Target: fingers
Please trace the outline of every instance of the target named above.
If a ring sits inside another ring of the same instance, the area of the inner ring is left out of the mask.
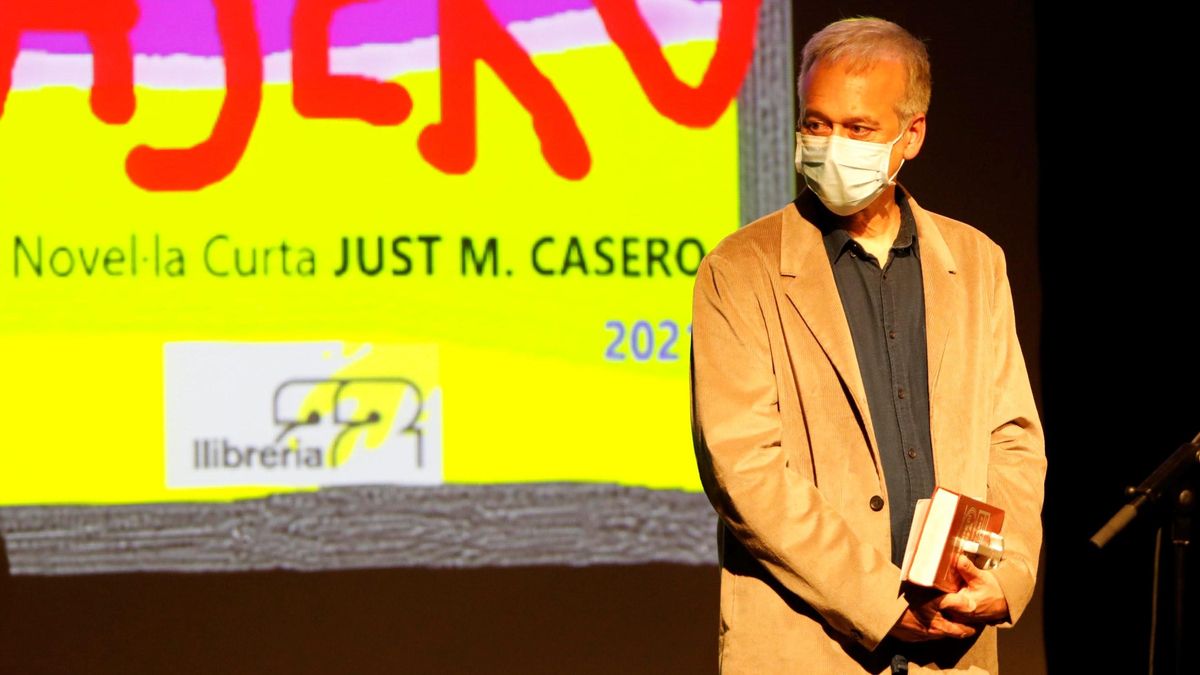
[[[965,584],[959,591],[945,595],[935,606],[940,611],[945,611],[958,620],[966,620],[971,622],[994,623],[1001,621],[1008,615],[1008,605],[995,575],[992,571],[979,569],[968,557],[961,556],[955,565]]]
[[[906,612],[888,634],[904,642],[923,642],[951,637],[951,634],[943,630],[937,629],[932,626],[933,617],[922,617],[910,611]]]
[[[976,627],[957,622],[939,613],[929,618],[928,622],[923,624],[920,631],[921,638],[909,638],[909,641],[926,640],[946,638],[953,638],[960,639],[972,637],[977,631]]]
[[[916,612],[910,607],[888,634],[906,642],[921,642],[945,638],[958,639],[969,638],[975,635],[978,629],[973,626],[960,623],[944,616],[939,612],[927,606]]]
[[[940,636],[932,634],[926,629],[922,628],[914,628],[906,626],[893,629],[890,634],[894,637],[905,642],[924,642],[932,640],[939,639]]]
[[[968,638],[974,636],[977,631],[975,627],[969,625],[958,623],[939,614],[934,617],[933,621],[929,627],[929,632],[941,637]]]
[[[964,580],[969,584],[980,576],[981,571],[967,556],[960,554],[955,564],[956,570]]]
[[[945,595],[938,602],[936,606],[939,611],[947,611],[961,615],[969,615],[975,612],[978,607],[978,600],[973,592],[966,590],[962,590],[957,592]]]

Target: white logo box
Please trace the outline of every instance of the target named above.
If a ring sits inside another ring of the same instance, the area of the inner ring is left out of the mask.
[[[167,486],[172,488],[247,485],[320,486],[366,484],[431,485],[443,483],[441,391],[437,379],[437,345],[357,344],[349,349],[343,341],[320,342],[171,342],[164,344],[164,419]]]

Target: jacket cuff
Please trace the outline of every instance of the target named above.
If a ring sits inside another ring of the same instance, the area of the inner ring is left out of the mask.
[[[1008,605],[1009,613],[1009,620],[995,625],[999,628],[1009,628],[1013,626],[1023,613],[1032,596],[1035,580],[1031,580],[1028,574],[1016,564],[1007,564],[1007,560],[993,570]]]
[[[900,619],[909,605],[908,601],[901,595],[890,605],[880,610],[877,616],[872,618],[871,625],[865,625],[860,628],[851,628],[849,636],[869,651],[874,651]]]

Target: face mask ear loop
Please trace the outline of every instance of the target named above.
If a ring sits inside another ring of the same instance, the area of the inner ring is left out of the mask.
[[[896,183],[895,179],[906,160],[902,156],[901,162],[896,171],[888,178],[888,186],[894,186]],[[894,147],[894,145],[909,131],[906,129],[901,131],[900,135],[888,145]]]

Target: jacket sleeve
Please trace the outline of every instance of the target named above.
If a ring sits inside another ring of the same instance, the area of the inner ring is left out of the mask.
[[[716,253],[710,253],[699,266],[694,290],[692,352],[692,422],[694,447],[705,493],[728,528],[743,545],[784,587],[804,600],[835,629],[872,651],[900,618],[908,603],[900,596],[900,571],[881,551],[863,541],[817,489],[811,479],[788,467],[788,454],[783,446],[779,400],[762,299],[770,296],[770,285],[750,270],[735,270]]]
[[[1010,621],[1000,625],[1005,628],[1016,622],[1030,601],[1035,586],[1042,535],[1041,515],[1047,462],[1045,452],[1043,431],[1016,331],[1013,304],[1003,253],[997,245],[992,252],[995,260],[992,324],[995,372],[988,472],[988,502],[1004,510],[1005,556],[995,573],[1009,607]]]

